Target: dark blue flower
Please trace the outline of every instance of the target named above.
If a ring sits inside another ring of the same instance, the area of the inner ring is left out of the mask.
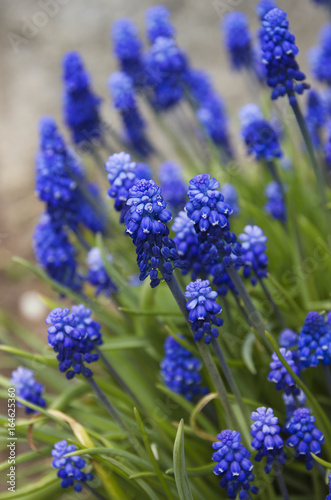
[[[183,396],[189,401],[193,401],[195,397],[206,394],[208,391],[204,388],[201,387],[202,378],[199,372],[202,368],[201,361],[197,358],[188,350],[179,344],[173,337],[168,336],[164,345],[165,355],[161,363],[161,372],[162,378],[167,387],[174,392]],[[181,334],[180,338],[185,338]]]
[[[278,8],[274,8],[265,15],[262,21],[262,28],[260,31],[260,38],[263,55],[263,61],[266,65],[267,73],[267,83],[269,87],[273,88],[271,98],[276,99],[282,96],[288,95],[291,106],[296,104],[296,100],[295,93],[302,94],[306,88],[310,88],[308,84],[304,82],[305,78],[305,74],[301,72],[298,64],[295,58],[299,51],[295,43],[295,37],[289,30],[289,24],[286,13],[282,10]]]
[[[215,178],[211,178],[209,174],[201,174],[194,177],[190,182],[188,193],[189,201],[185,207],[188,216],[194,223],[196,231],[198,235],[200,246],[199,252],[204,265],[213,265],[222,263],[226,266],[230,266],[235,262],[239,262],[239,256],[241,252],[241,245],[237,240],[235,234],[230,232],[230,225],[228,219],[232,212],[232,208],[224,202],[224,197],[218,189],[221,186]]]
[[[87,278],[90,284],[96,288],[96,295],[103,294],[109,297],[113,293],[117,291],[117,287],[112,281],[107,272],[103,261],[100,249],[98,247],[90,248],[86,261],[88,267],[88,271]],[[108,253],[107,259],[112,262],[112,258]]]
[[[240,432],[228,430],[223,430],[217,437],[219,441],[213,443],[213,449],[216,450],[213,454],[212,458],[217,464],[214,468],[214,474],[221,477],[220,486],[227,490],[228,499],[235,500],[237,497],[241,500],[248,500],[250,497],[250,493],[257,494],[259,489],[251,484],[254,480],[254,476],[252,472],[253,465],[250,459],[251,455],[241,442],[241,437]]]
[[[175,30],[170,20],[170,12],[165,6],[161,5],[156,5],[146,10],[145,16],[146,18],[146,30],[147,36],[150,42],[153,44],[158,37],[168,37],[170,38],[174,36]]]
[[[35,229],[33,237],[33,245],[36,261],[47,273],[52,279],[64,285],[77,291],[81,289],[82,282],[81,278],[77,273],[77,264],[75,258],[76,253],[75,249],[69,240],[68,236],[64,229],[53,223],[48,213],[46,213],[41,216],[41,218]]]
[[[309,58],[310,68],[313,75],[318,81],[324,82],[330,85],[331,83],[331,24],[329,23],[323,26],[319,34],[319,45],[311,49],[309,53]]]
[[[189,67],[183,77],[186,84],[189,90],[191,95],[196,103],[200,104],[207,100],[211,95],[215,93],[212,84],[209,74],[207,72]]]
[[[194,341],[200,341],[203,337],[205,343],[209,344],[213,338],[217,338],[219,334],[218,327],[223,325],[223,320],[215,315],[222,313],[221,305],[215,302],[218,295],[216,291],[213,291],[208,280],[197,279],[197,280],[188,284],[186,288],[185,297],[188,301],[186,305],[189,312],[189,320],[192,324],[192,329],[194,332]]]
[[[271,408],[259,407],[256,411],[251,413],[251,418],[254,422],[251,426],[251,435],[253,438],[251,445],[258,452],[254,458],[258,463],[266,456],[266,462],[265,471],[267,474],[271,472],[273,465],[277,462],[282,465],[285,465],[286,459],[286,455],[283,448],[284,444],[283,440],[280,435],[281,428],[278,424],[278,418],[274,416],[274,412]]]
[[[136,163],[132,161],[131,156],[124,152],[116,153],[110,156],[105,164],[105,168],[107,173],[107,177],[110,184],[110,188],[108,191],[108,195],[115,200],[114,206],[116,211],[121,211],[126,204],[128,198],[129,190],[137,180],[135,171],[136,167]]]
[[[251,226],[249,225],[244,227],[244,233],[240,234],[238,238],[241,242],[242,245],[241,250],[242,261],[244,262],[243,273],[244,278],[250,278],[253,285],[255,286],[257,282],[257,279],[261,279],[267,277],[268,256],[265,254],[267,237],[263,233],[262,229],[257,226]]]
[[[215,93],[213,93],[203,100],[196,112],[196,116],[198,121],[203,127],[207,137],[213,141],[217,145],[223,148],[226,154],[228,159],[233,156],[231,148],[228,130],[228,119],[223,99]]]
[[[255,11],[256,9],[256,13],[260,19],[262,21],[265,15],[271,10],[277,7],[276,1],[274,0],[260,0],[257,5]]]
[[[287,210],[283,195],[280,189],[279,185],[276,181],[272,181],[267,185],[265,190],[265,194],[267,198],[267,201],[264,207],[265,212],[272,216],[274,219],[279,220],[284,223],[287,221]]]
[[[131,237],[136,248],[137,262],[140,272],[140,280],[143,281],[149,275],[152,288],[156,287],[160,282],[158,275],[158,270],[160,270],[163,277],[167,282],[171,280],[173,271],[173,265],[181,268],[184,264],[180,259],[176,246],[173,240],[168,237],[169,231],[167,224],[172,218],[170,211],[166,209],[166,204],[161,194],[161,190],[153,180],[148,180],[142,179],[135,184],[129,191],[127,203],[129,209],[125,216],[126,231]]]
[[[152,148],[146,136],[146,124],[141,115],[138,108],[132,78],[124,72],[113,72],[108,81],[109,92],[112,98],[114,107],[119,111],[124,125],[125,138],[140,155],[145,156],[151,152]]]
[[[331,362],[331,333],[324,321],[323,316],[315,311],[311,311],[307,316],[299,336],[298,344],[299,358],[302,364],[306,367],[316,367],[321,363],[328,366]]]
[[[184,208],[186,201],[187,186],[182,176],[182,169],[178,164],[168,161],[161,164],[159,168],[158,175],[160,182],[160,186],[162,190],[162,194],[166,202],[169,206],[171,210],[176,210]]]
[[[48,343],[57,354],[57,358],[60,372],[66,372],[67,379],[71,379],[77,374],[82,374],[86,377],[93,377],[93,372],[85,364],[94,362],[98,360],[98,354],[91,353],[95,346],[102,343],[99,324],[91,319],[91,311],[80,304],[80,306],[73,306],[71,314],[68,308],[63,309],[57,308],[52,310],[46,319],[46,324],[51,325],[48,329]]]
[[[315,146],[317,147],[321,145],[321,128],[325,125],[327,118],[327,108],[326,103],[321,94],[317,90],[311,89],[308,94],[306,116],[305,114],[306,123],[308,127],[311,137]]]
[[[283,153],[282,152],[276,132],[268,121],[264,119],[251,120],[251,121],[242,127],[241,134],[246,145],[248,154],[253,156],[257,160],[263,160],[270,161],[281,157]]]
[[[297,459],[305,457],[307,470],[311,470],[313,465],[313,459],[310,453],[313,453],[318,456],[321,454],[321,446],[324,442],[324,437],[322,432],[316,428],[315,421],[315,417],[311,413],[310,408],[299,408],[294,411],[293,415],[286,427],[287,432],[291,435],[286,441],[286,445],[295,449]]]
[[[251,66],[253,57],[252,52],[252,36],[249,30],[248,18],[244,13],[235,11],[226,14],[221,24],[221,28],[224,34],[224,40],[225,46],[230,58],[232,66],[235,70],[239,70],[246,67],[246,68]]]
[[[193,280],[196,279],[203,269],[199,257],[199,245],[197,233],[195,231],[193,222],[188,217],[186,212],[182,211],[175,217],[172,229],[175,234],[174,241],[177,247],[179,256],[188,263],[188,267],[182,269],[182,273],[186,274],[191,271]]]
[[[46,408],[46,403],[42,396],[44,389],[43,385],[39,383],[35,380],[33,371],[29,369],[21,367],[19,367],[13,371],[11,376],[10,383],[15,387],[17,396],[27,401],[43,408]],[[21,407],[25,407],[25,412],[28,414],[32,413],[36,413],[36,411],[28,407],[17,401],[17,406]]]
[[[294,395],[299,394],[299,390],[290,374],[280,361],[277,354],[273,352],[272,356],[272,360],[270,364],[270,371],[268,375],[268,381],[276,383],[276,390],[284,390],[286,394],[292,394]],[[300,373],[293,359],[292,351],[288,351],[284,348],[280,348],[280,352],[294,372],[297,376]]]
[[[139,87],[143,86],[145,76],[145,72],[141,54],[142,48],[142,42],[139,38],[138,33],[138,29],[134,23],[130,19],[122,18],[113,23],[111,32],[113,44],[114,53],[120,64],[120,68],[132,78],[135,87]]]
[[[63,68],[63,80],[64,84],[63,105],[64,120],[67,125],[71,129],[73,141],[78,144],[101,138],[101,130],[99,110],[101,99],[92,92],[90,85],[90,77],[84,67],[80,54],[77,52],[68,52],[64,57],[62,62]]]
[[[288,328],[282,330],[279,336],[279,344],[280,346],[286,348],[284,349],[289,349],[295,347],[296,349],[298,342],[298,334],[292,330]]]
[[[76,492],[82,492],[82,483],[93,480],[93,474],[83,472],[82,469],[86,467],[86,462],[83,458],[79,456],[65,457],[64,455],[71,453],[77,450],[76,446],[72,444],[68,445],[67,441],[65,440],[55,443],[53,450],[51,452],[52,457],[53,455],[52,468],[59,469],[57,474],[61,481],[61,488],[73,487]]]
[[[232,208],[232,215],[238,215],[240,211],[238,203],[238,194],[236,189],[234,185],[230,183],[226,183],[222,185],[222,193],[224,197],[224,201]]]
[[[145,62],[147,77],[146,85],[147,84],[151,104],[158,110],[165,110],[169,109],[175,105],[184,97],[183,78],[186,71],[187,63],[187,58],[183,51],[179,49],[175,42],[172,38],[164,37],[158,37],[145,55]]]

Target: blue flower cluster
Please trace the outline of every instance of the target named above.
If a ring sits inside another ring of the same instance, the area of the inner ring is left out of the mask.
[[[243,68],[251,67],[253,58],[252,45],[252,37],[249,28],[247,16],[241,12],[234,11],[226,14],[223,19],[221,26],[221,28],[224,34],[224,38],[225,46],[230,58],[232,66],[235,70],[239,70]]]
[[[215,315],[222,313],[222,308],[216,301],[218,295],[216,291],[213,291],[208,280],[197,279],[197,280],[188,284],[186,288],[185,297],[188,301],[186,305],[187,309],[189,312],[189,320],[192,324],[192,329],[194,333],[194,341],[200,341],[203,337],[205,343],[209,344],[213,338],[217,338],[219,334],[218,327],[223,325],[223,320]]]
[[[74,247],[69,240],[68,236],[64,229],[55,225],[48,213],[43,213],[36,227],[33,236],[33,245],[36,261],[47,273],[53,280],[77,291],[81,290],[82,284],[82,279],[77,272],[77,264],[75,258],[76,252]]]
[[[76,492],[82,492],[82,483],[93,480],[93,474],[83,472],[82,469],[86,467],[86,462],[83,458],[79,456],[66,457],[64,456],[77,450],[76,446],[72,444],[68,445],[67,441],[65,440],[55,443],[53,450],[51,452],[52,457],[53,455],[52,468],[59,469],[57,475],[61,480],[61,488],[73,487]]]
[[[242,127],[241,134],[247,148],[247,153],[252,156],[258,161],[263,160],[270,161],[279,158],[283,155],[276,132],[270,123],[265,119],[257,118],[250,121],[247,120]]]
[[[128,198],[129,190],[137,180],[136,173],[136,163],[132,161],[131,156],[124,152],[116,153],[110,156],[105,164],[105,168],[110,186],[108,193],[109,197],[114,198],[115,200],[114,206],[117,211],[121,212],[125,206]]]
[[[283,448],[284,444],[283,440],[280,435],[281,428],[278,424],[278,418],[274,416],[274,412],[271,408],[259,407],[256,412],[252,412],[251,418],[254,422],[251,426],[251,435],[253,438],[251,445],[258,452],[254,458],[258,463],[266,456],[266,462],[265,471],[267,474],[271,472],[273,465],[278,462],[279,464],[284,465],[286,461],[286,455]]]
[[[202,271],[203,267],[199,259],[199,246],[198,237],[194,228],[194,224],[188,217],[186,212],[180,211],[177,217],[175,217],[172,229],[175,234],[174,241],[177,247],[179,256],[188,263],[188,267],[181,270],[184,275],[191,271],[192,280],[195,280]]]
[[[267,201],[264,207],[265,212],[275,219],[283,223],[287,223],[287,210],[284,198],[279,185],[276,181],[272,181],[265,187],[265,194],[267,198]]]
[[[94,362],[98,360],[98,354],[90,352],[102,342],[99,323],[91,319],[91,311],[82,305],[78,306],[73,306],[71,313],[68,308],[63,309],[57,308],[52,310],[46,319],[46,324],[51,325],[48,329],[48,343],[57,354],[57,358],[60,372],[66,372],[66,378],[71,379],[76,375],[81,373],[86,377],[92,377],[93,373],[85,364]]]
[[[197,358],[188,350],[176,341],[173,337],[169,336],[166,340],[164,346],[165,356],[161,363],[161,372],[162,378],[167,387],[174,392],[183,396],[189,401],[193,401],[196,396],[206,394],[206,389],[201,387],[202,378],[199,372],[202,366],[201,361]],[[179,337],[183,339],[185,337],[181,336]]]
[[[142,43],[138,35],[138,29],[134,23],[129,19],[123,18],[113,22],[111,36],[112,34],[113,47],[114,53],[119,62],[121,70],[127,74],[133,81],[135,87],[140,87],[143,85],[145,72],[144,71],[144,65],[142,59]]]
[[[318,456],[321,454],[321,446],[324,441],[324,435],[320,430],[316,428],[315,421],[315,417],[311,415],[311,412],[309,408],[299,408],[294,411],[293,415],[286,427],[287,432],[291,435],[286,441],[286,445],[295,449],[297,459],[305,457],[307,470],[311,470],[313,466],[313,459],[310,453],[313,453]]]
[[[324,365],[331,365],[331,331],[325,323],[322,315],[314,311],[307,314],[302,330],[299,335],[298,344],[297,348],[299,353],[299,358],[304,367],[316,367],[321,363]]]
[[[331,24],[329,23],[322,27],[319,36],[319,46],[314,47],[310,50],[309,54],[309,58],[310,66],[312,73],[317,80],[325,83],[331,85]]]
[[[109,92],[112,98],[114,107],[120,112],[124,127],[124,139],[142,156],[146,156],[153,150],[146,136],[146,124],[140,113],[137,105],[137,101],[132,78],[126,72],[116,71],[109,77],[108,84]]]
[[[278,8],[274,8],[265,15],[262,21],[262,28],[260,31],[260,38],[263,55],[263,61],[266,65],[267,73],[267,83],[273,90],[271,95],[272,99],[276,99],[282,96],[288,95],[290,104],[294,106],[297,102],[295,94],[302,94],[306,88],[310,88],[308,84],[304,82],[305,78],[305,74],[300,69],[295,57],[299,52],[298,48],[295,43],[295,37],[289,30],[289,24],[286,13],[282,10]]]
[[[170,20],[170,12],[165,6],[161,5],[157,5],[150,8],[146,10],[145,19],[146,17],[146,31],[147,37],[150,43],[154,43],[158,37],[165,37],[172,38],[175,34],[175,29]]]
[[[277,7],[275,0],[260,0],[257,5],[256,8],[256,13],[261,21],[262,21],[265,15],[271,10]]]
[[[159,36],[154,42],[145,55],[144,63],[145,61],[146,76],[150,101],[157,111],[168,110],[178,103],[184,97],[183,76],[186,72],[187,64],[187,58],[183,51],[178,48],[173,38],[165,36]]]
[[[46,403],[42,396],[44,389],[43,385],[39,383],[35,380],[33,371],[29,369],[21,367],[19,367],[12,372],[10,382],[16,389],[16,395],[21,398],[33,404],[44,408],[46,407]],[[36,413],[35,410],[28,407],[17,401],[17,406],[21,407],[25,407],[25,411],[27,414]]]
[[[321,137],[322,127],[326,124],[328,112],[325,100],[321,94],[317,90],[311,89],[308,94],[306,115],[305,117],[306,121],[313,143],[315,147],[319,147],[321,144]]]
[[[254,474],[252,473],[253,465],[250,459],[250,452],[245,448],[241,442],[241,437],[240,432],[228,430],[223,430],[217,437],[219,441],[213,443],[213,449],[216,450],[213,454],[212,458],[217,464],[214,468],[214,474],[221,477],[220,486],[227,490],[228,499],[235,500],[237,497],[241,500],[248,500],[250,498],[250,493],[257,494],[259,489],[251,484],[254,480]]]
[[[94,247],[89,250],[88,255],[86,261],[88,267],[88,271],[87,278],[90,284],[96,288],[96,294],[97,296],[102,293],[109,297],[114,293],[118,291],[117,286],[113,282],[107,272],[103,261],[100,249],[98,247]],[[107,260],[112,261],[112,257],[108,253]]]
[[[268,381],[276,383],[276,390],[284,390],[287,395],[291,394],[295,396],[299,393],[299,389],[296,385],[295,382],[290,374],[280,361],[277,354],[273,352],[272,356],[272,360],[270,364],[270,371],[268,375]],[[284,348],[280,348],[280,352],[285,359],[296,375],[298,375],[299,371],[296,365],[291,351],[288,351]]]
[[[162,194],[166,202],[172,210],[176,210],[183,209],[186,202],[186,198],[187,186],[182,176],[182,169],[178,164],[168,161],[161,164],[159,168],[158,175],[160,182],[160,186],[162,190]]]
[[[265,254],[267,237],[263,233],[262,229],[257,226],[247,225],[244,229],[244,233],[241,233],[238,238],[242,244],[241,255],[244,264],[243,271],[243,275],[246,279],[250,278],[253,286],[256,286],[257,280],[267,277],[268,256]]]
[[[241,246],[234,233],[230,233],[230,225],[228,219],[232,212],[232,208],[224,202],[224,197],[218,189],[221,186],[215,178],[211,178],[209,174],[201,174],[194,177],[190,182],[188,193],[189,201],[185,207],[188,216],[194,223],[196,231],[198,235],[200,246],[199,252],[204,265],[210,265],[223,263],[226,266],[230,266],[234,263],[240,263]]]
[[[161,190],[153,180],[148,180],[142,179],[135,184],[129,191],[129,196],[127,202],[129,209],[125,217],[126,231],[131,237],[136,248],[137,262],[140,272],[140,280],[143,281],[149,275],[152,288],[156,287],[161,282],[157,274],[159,269],[164,279],[168,282],[172,279],[173,265],[181,268],[186,265],[180,258],[174,241],[168,237],[169,231],[167,224],[172,218],[171,213],[166,208],[166,204],[161,194]]]
[[[94,94],[90,87],[90,76],[85,70],[81,56],[78,52],[69,52],[64,57],[62,62],[63,68],[63,81],[64,85],[63,106],[64,121],[71,130],[73,140],[76,144],[87,143],[95,139],[100,139],[102,134],[99,112],[101,99]]]

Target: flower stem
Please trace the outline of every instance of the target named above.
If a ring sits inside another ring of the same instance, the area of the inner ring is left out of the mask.
[[[121,387],[133,400],[137,405],[141,406],[140,402],[139,401],[135,395],[131,390],[126,383],[119,374],[114,368],[109,361],[105,356],[102,351],[96,346],[95,345],[94,349],[101,359],[109,372],[116,381]]]
[[[261,315],[255,306],[240,276],[235,267],[232,266],[227,268],[227,271],[237,290],[246,308],[248,315],[249,321],[253,328],[256,333],[258,340],[264,344],[270,352],[272,350],[265,336],[266,327],[263,319]]]
[[[272,306],[274,310],[274,312],[283,329],[287,328],[286,327],[286,323],[284,318],[281,312],[276,304],[273,299],[270,293],[266,284],[263,280],[264,279],[259,279],[262,288],[269,302]]]
[[[285,481],[281,470],[279,470],[276,474],[277,481],[283,498],[283,500],[290,500],[289,494],[287,489]]]
[[[138,440],[132,436],[123,421],[120,415],[97,383],[93,377],[84,377],[94,392],[102,403],[108,413],[124,432],[134,449],[140,448],[140,444]]]
[[[236,428],[238,423],[227,395],[226,389],[223,381],[218,371],[215,363],[207,346],[202,340],[196,343],[205,366],[211,378],[222,404],[228,420]],[[171,280],[167,282],[167,284],[181,311],[185,319],[188,326],[191,331],[191,324],[189,320],[185,297],[174,275],[173,274]],[[162,266],[161,271],[162,273]]]
[[[86,483],[81,483],[83,487],[87,489],[89,491],[99,500],[106,500],[106,498],[95,490],[95,489],[90,486]]]
[[[304,141],[306,146],[310,161],[314,171],[318,186],[322,202],[325,207],[326,203],[326,198],[325,187],[326,185],[323,179],[322,172],[317,160],[314,148],[312,141],[306,122],[299,105],[297,101],[292,107],[298,124]]]

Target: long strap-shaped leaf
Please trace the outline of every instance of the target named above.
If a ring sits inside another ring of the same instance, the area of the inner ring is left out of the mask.
[[[185,463],[184,440],[184,423],[183,418],[179,424],[174,445],[173,454],[174,472],[177,489],[180,500],[193,500],[193,499],[188,479]]]

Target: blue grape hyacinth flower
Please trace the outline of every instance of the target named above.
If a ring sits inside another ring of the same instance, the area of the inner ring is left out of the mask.
[[[107,177],[110,184],[110,187],[108,191],[108,195],[115,200],[114,206],[116,210],[120,212],[126,204],[128,198],[129,190],[137,180],[136,175],[136,163],[132,161],[131,156],[124,152],[116,153],[110,156],[105,164],[105,168],[107,173]]]
[[[259,463],[265,456],[266,462],[265,471],[267,474],[271,472],[273,465],[278,463],[285,466],[286,459],[286,455],[284,451],[284,443],[282,438],[280,435],[281,428],[278,424],[278,418],[274,416],[274,412],[272,408],[260,407],[254,412],[251,413],[251,418],[254,422],[251,426],[251,435],[253,438],[251,445],[258,452],[254,458]]]
[[[220,486],[226,489],[228,498],[234,500],[238,497],[241,500],[247,500],[251,498],[250,493],[254,494],[258,494],[258,488],[251,484],[254,480],[254,475],[252,472],[254,466],[250,460],[251,455],[241,442],[241,436],[238,431],[224,430],[217,437],[219,440],[212,445],[215,451],[212,456],[212,460],[218,463],[214,468],[214,474],[221,477]]]
[[[124,139],[142,156],[146,156],[153,150],[146,136],[146,124],[139,111],[132,78],[124,72],[118,71],[109,76],[108,87],[114,106],[120,113],[124,127]]]
[[[161,190],[153,180],[148,180],[142,179],[135,184],[129,191],[127,203],[129,209],[125,216],[126,231],[131,237],[136,248],[137,262],[140,272],[140,280],[142,281],[150,276],[150,283],[152,288],[156,287],[160,283],[160,279],[158,275],[158,269],[167,283],[171,280],[173,271],[173,266],[181,268],[186,265],[180,258],[174,241],[169,236],[169,230],[167,224],[172,218],[171,212],[166,209],[166,203],[162,197]]]
[[[224,43],[230,59],[233,69],[238,70],[252,66],[253,57],[252,46],[252,36],[249,30],[248,18],[244,13],[235,11],[226,14],[223,19],[221,26],[221,29],[224,34]]]
[[[328,113],[327,106],[325,100],[321,94],[317,90],[311,89],[308,94],[306,114],[305,117],[307,126],[309,130],[314,146],[317,147],[321,145],[321,135],[322,129],[325,124],[327,120]]]
[[[238,215],[240,211],[240,210],[238,202],[238,194],[236,189],[234,185],[230,183],[226,183],[222,185],[222,194],[224,198],[224,202],[231,206],[232,210],[232,215]]]
[[[182,168],[178,164],[168,161],[161,164],[159,168],[158,175],[160,182],[160,186],[162,190],[162,194],[165,200],[169,206],[171,210],[176,210],[184,208],[186,201],[187,186],[182,176]]]
[[[222,308],[216,301],[218,295],[216,291],[213,291],[208,280],[197,279],[197,280],[188,284],[186,288],[185,297],[188,301],[187,302],[186,307],[189,312],[189,320],[192,324],[192,329],[194,333],[194,341],[200,341],[203,337],[205,344],[210,344],[213,338],[217,338],[219,334],[218,327],[222,326],[224,320],[216,316],[222,312]]]
[[[65,230],[54,223],[48,213],[43,213],[36,227],[33,236],[33,247],[37,263],[44,269],[51,278],[59,283],[76,291],[80,291],[82,286],[82,279],[77,272],[76,251],[69,239]]]
[[[322,27],[319,34],[319,45],[310,49],[308,57],[311,71],[314,77],[319,81],[330,85],[331,83],[331,24],[328,23]]]
[[[286,445],[295,449],[297,459],[305,458],[307,470],[311,470],[313,466],[313,458],[311,452],[318,456],[321,454],[321,446],[324,442],[324,435],[320,430],[316,428],[315,417],[311,414],[311,410],[308,408],[298,408],[293,414],[286,427],[287,432],[291,435],[286,441]]]
[[[57,476],[61,479],[61,487],[64,488],[73,487],[76,492],[82,492],[82,485],[87,481],[93,481],[93,473],[86,473],[82,471],[86,466],[86,462],[83,458],[79,456],[65,457],[64,455],[71,453],[77,450],[76,446],[72,444],[68,445],[67,440],[56,442],[50,454],[53,456],[52,467],[58,470]]]
[[[202,378],[200,372],[202,366],[201,361],[197,358],[188,350],[176,341],[173,337],[169,336],[166,340],[164,345],[165,355],[161,363],[161,373],[163,381],[170,390],[185,397],[189,401],[193,401],[195,397],[206,394],[208,392],[205,388],[201,387]],[[185,338],[181,334],[180,338]]]
[[[173,239],[176,244],[179,256],[187,262],[188,266],[182,269],[182,274],[186,274],[191,271],[192,280],[195,280],[202,271],[203,273],[203,266],[200,261],[199,256],[199,243],[197,234],[194,228],[194,223],[190,220],[185,211],[180,211],[177,217],[175,217],[172,229],[175,234]]]
[[[113,45],[113,49],[115,56],[119,62],[121,70],[127,74],[133,81],[135,87],[142,87],[145,76],[145,71],[142,56],[142,42],[139,37],[139,32],[137,27],[131,19],[123,18],[114,22],[111,30],[111,34]]]
[[[300,69],[295,57],[300,52],[295,43],[295,37],[289,30],[289,22],[287,19],[287,15],[282,9],[274,8],[265,15],[262,21],[262,27],[260,31],[260,35],[261,47],[263,55],[263,61],[266,65],[267,73],[267,85],[272,88],[271,98],[275,100],[282,96],[288,95],[290,105],[296,105],[297,101],[295,94],[302,94],[309,86],[305,81],[305,74]]]
[[[170,11],[163,5],[156,5],[146,10],[145,16],[146,22],[146,31],[147,37],[150,43],[154,43],[158,37],[167,37],[172,38],[175,34],[175,29],[170,20]]]
[[[219,182],[208,174],[199,174],[190,181],[188,193],[189,202],[184,206],[188,216],[194,223],[196,231],[198,235],[200,246],[199,252],[204,265],[213,265],[222,263],[226,266],[230,266],[234,263],[240,263],[241,245],[238,241],[234,233],[230,232],[230,228],[229,217],[232,213],[232,208],[224,202],[224,197],[218,189],[220,186]]]
[[[268,258],[265,252],[267,248],[265,244],[267,240],[267,236],[265,236],[261,228],[249,225],[244,227],[244,232],[240,234],[238,238],[242,244],[241,251],[241,257],[244,264],[243,271],[243,275],[246,279],[250,278],[253,286],[255,286],[258,279],[262,279],[267,277]]]
[[[29,369],[20,366],[12,372],[10,382],[16,389],[16,396],[17,396],[29,402],[42,408],[46,408],[46,402],[42,396],[44,389],[43,385],[35,380],[33,371]],[[25,412],[28,414],[36,413],[36,411],[25,405],[17,401],[17,406],[25,408]]]
[[[276,132],[270,123],[264,119],[253,119],[242,127],[241,134],[247,148],[247,153],[252,156],[258,161],[262,160],[271,161],[282,156],[283,154],[280,146],[278,137]]]
[[[329,495],[327,495],[326,500],[331,500],[331,472],[328,476],[328,481],[329,491]]]
[[[272,356],[272,360],[270,364],[270,371],[268,375],[268,381],[272,382],[276,384],[276,390],[284,390],[286,394],[291,394],[295,396],[299,393],[299,388],[297,387],[295,382],[290,374],[280,361],[277,354],[273,352]],[[296,365],[291,351],[288,351],[284,348],[280,348],[280,352],[285,359],[296,375],[300,374],[298,368]]]
[[[298,344],[298,350],[300,362],[306,367],[316,367],[321,363],[324,365],[330,365],[331,361],[331,333],[326,324],[322,315],[314,311],[307,314],[302,330],[299,335]]]
[[[62,60],[64,89],[63,100],[63,107],[64,121],[71,130],[73,141],[77,144],[88,143],[95,139],[100,140],[102,135],[101,125],[99,111],[101,99],[94,94],[91,89],[91,79],[84,67],[82,59],[78,52],[73,51],[66,53]]]
[[[71,313],[69,309],[54,308],[46,318],[46,325],[52,325],[48,327],[48,343],[53,349],[57,356],[60,372],[66,372],[66,378],[71,379],[78,374],[82,374],[86,377],[93,377],[93,372],[84,363],[89,364],[98,360],[98,354],[91,352],[95,346],[101,343],[100,325],[90,318],[91,311],[80,304],[80,306],[73,306]]]
[[[87,278],[90,284],[96,288],[96,292],[95,292],[97,296],[102,293],[109,297],[118,290],[116,285],[113,282],[107,272],[105,267],[100,249],[98,247],[94,247],[89,250],[86,261],[88,267],[88,271]],[[113,260],[109,253],[106,257],[110,262]]]
[[[274,0],[260,0],[257,5],[255,11],[256,9],[256,13],[261,21],[262,21],[265,15],[271,10],[277,7],[276,1]]]
[[[265,187],[265,194],[267,198],[267,201],[264,207],[265,212],[275,219],[283,223],[287,223],[287,209],[284,198],[279,185],[277,181],[272,181]]]

